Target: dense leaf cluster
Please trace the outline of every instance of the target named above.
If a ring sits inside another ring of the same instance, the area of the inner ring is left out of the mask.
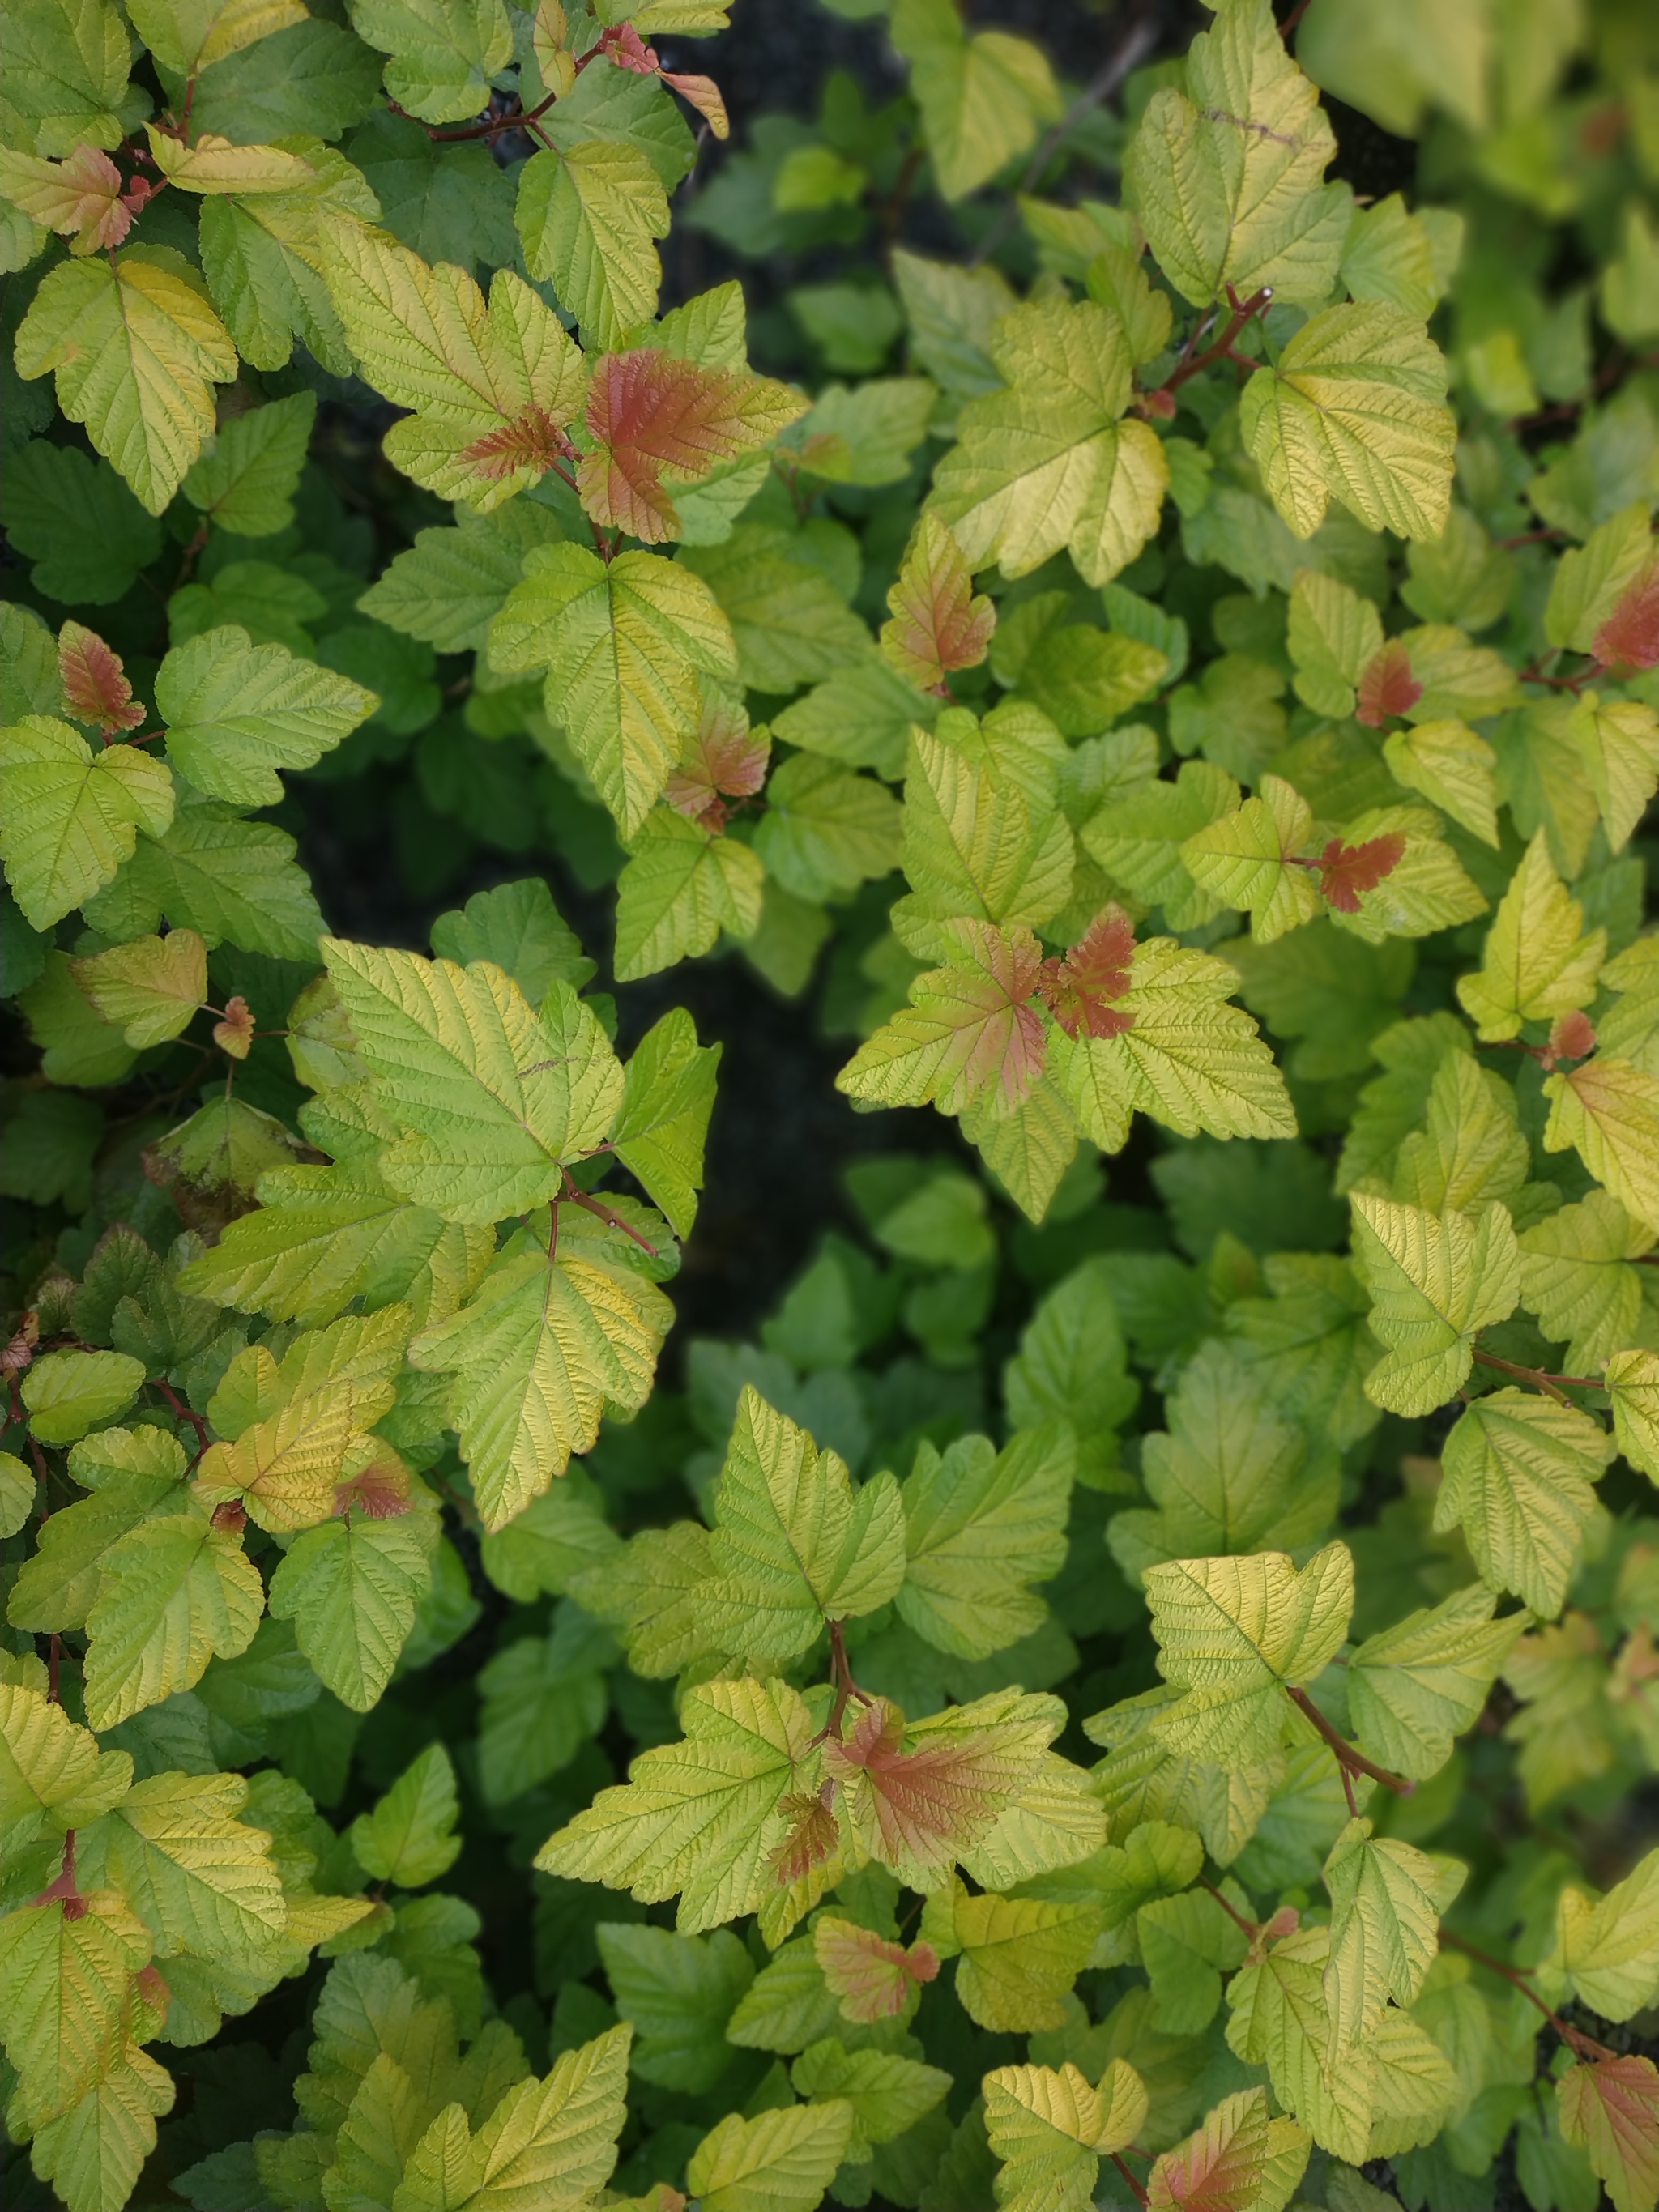
[[[1659,1729],[1659,937],[1644,933],[1659,744],[1659,28],[1622,0],[1220,2],[1180,52],[1138,18],[1099,72],[937,0],[828,0],[905,87],[883,105],[837,74],[814,121],[763,115],[738,144],[694,40],[728,32],[724,0],[10,0],[1,30],[0,988],[16,1015],[0,1114],[6,1252],[0,1464],[0,2186],[9,2205],[272,2212],[811,2212],[822,2202],[923,2212],[1346,2212],[1659,2207],[1659,1855],[1643,1821]],[[874,1149],[757,1341],[696,1340],[658,1386],[725,1066],[683,1006],[641,1019],[627,987],[712,954],[817,1007],[848,1110],[933,1109],[929,1150]],[[292,835],[324,818],[430,914],[429,954],[331,934]],[[1356,194],[1321,91],[1422,145],[1413,193]],[[665,308],[661,244],[689,231],[746,270]],[[549,876],[609,917],[586,948],[559,914]]]

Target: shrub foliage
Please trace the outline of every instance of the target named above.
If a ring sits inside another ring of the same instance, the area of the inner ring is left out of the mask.
[[[1639,6],[1224,1],[1182,52],[1138,17],[1099,71],[932,0],[826,1],[867,29],[867,78],[830,77],[816,121],[763,116],[738,145],[695,41],[727,29],[722,0],[10,0],[0,113],[7,591],[0,612],[0,981],[19,1018],[4,1094],[7,1425],[0,1460],[0,1991],[9,2203],[231,2212],[812,2212],[1434,2207],[1653,2212],[1659,2197],[1659,1869],[1633,1791],[1659,1756],[1659,938],[1642,934],[1659,742],[1659,35]],[[829,1234],[752,1343],[694,1342],[656,1388],[718,1087],[746,1080],[653,975],[714,953],[817,1006],[852,1108],[933,1109],[925,1150],[868,1150],[848,1175],[859,1235]],[[324,835],[431,914],[430,954],[331,935],[291,833]],[[1389,192],[1356,191],[1321,89],[1421,149]],[[670,230],[750,275],[663,297]]]

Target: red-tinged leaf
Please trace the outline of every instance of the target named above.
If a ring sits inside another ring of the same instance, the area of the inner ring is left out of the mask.
[[[1265,2090],[1256,2087],[1225,2097],[1196,2130],[1156,2160],[1148,2179],[1146,2202],[1152,2212],[1254,2212],[1260,2204],[1282,2205],[1295,2188],[1309,2158],[1310,2137],[1292,2121],[1270,2118]]]
[[[58,643],[59,675],[69,711],[76,721],[99,728],[105,735],[137,727],[146,717],[143,705],[134,701],[120,657],[95,633],[73,620],[63,623]]]
[[[171,2005],[172,1993],[170,1985],[156,1966],[151,1962],[139,1970],[134,1978],[134,1990],[140,2000],[155,2014],[161,2025],[164,2025]]]
[[[717,85],[708,76],[662,71],[660,82],[677,92],[703,116],[716,139],[724,141],[730,137],[730,123],[724,99]]]
[[[823,1747],[824,1766],[842,1784],[866,1790],[871,1843],[884,1861],[943,1865],[969,1846],[994,1817],[1012,1780],[1024,1774],[987,1731],[970,1731],[945,1741],[926,1741],[908,1753],[902,1748],[906,1717],[900,1708],[878,1698],[860,1711],[851,1735],[840,1743],[831,1738]]]
[[[741,708],[722,702],[705,707],[697,732],[687,752],[669,779],[663,796],[678,812],[717,834],[725,827],[729,811],[723,801],[753,797],[764,782],[769,755],[769,734],[752,732]]]
[[[645,45],[633,23],[626,22],[619,26],[608,27],[601,33],[600,47],[616,65],[634,73],[647,76],[659,73],[660,64],[655,50]]]
[[[334,1516],[338,1517],[355,1512],[371,1521],[400,1517],[410,1510],[410,1484],[409,1471],[397,1452],[377,1438],[369,1438],[374,1452],[368,1462],[335,1486]]]
[[[1618,2212],[1651,2212],[1659,2195],[1659,2071],[1646,2057],[1613,2057],[1574,2067],[1557,2085],[1563,2137],[1586,2150],[1592,2169],[1601,2179]]]
[[[838,1843],[838,1830],[833,1814],[820,1795],[792,1792],[780,1801],[779,1810],[789,1819],[790,1826],[784,1840],[773,1856],[772,1867],[778,1887],[785,1887],[802,1879],[828,1857]]]
[[[81,256],[116,247],[127,237],[137,207],[130,196],[124,196],[120,173],[107,153],[82,143],[60,162],[15,153],[0,155],[0,181],[3,181],[6,197],[35,221],[70,240],[70,252]]]
[[[254,1018],[246,1000],[238,994],[227,1001],[223,1017],[213,1026],[212,1036],[213,1042],[236,1060],[243,1060],[248,1057],[254,1036]]]
[[[460,457],[477,466],[481,474],[494,481],[504,480],[525,468],[534,468],[544,474],[558,461],[574,458],[574,449],[564,430],[540,407],[532,404],[514,421],[481,436],[463,448]]]
[[[1407,841],[1404,836],[1395,831],[1353,846],[1345,845],[1340,837],[1330,840],[1319,860],[1321,887],[1327,902],[1338,912],[1353,915],[1360,910],[1360,896],[1385,880],[1404,854]]]
[[[1650,561],[1626,587],[1609,616],[1593,637],[1593,650],[1597,659],[1608,668],[1644,671],[1659,665],[1659,559]]]
[[[740,370],[704,368],[651,347],[602,358],[590,384],[585,420],[598,447],[578,464],[577,483],[586,513],[601,526],[621,528],[645,542],[662,542],[678,527],[678,519],[665,477],[685,484],[707,476],[716,465],[764,442],[802,412],[805,403],[786,386]]]
[[[1358,688],[1357,720],[1370,727],[1382,727],[1391,719],[1403,717],[1422,696],[1423,687],[1413,672],[1409,653],[1403,641],[1396,639],[1387,641],[1376,653],[1363,673]]]
[[[1573,1010],[1559,1018],[1552,1028],[1547,1049],[1555,1060],[1582,1059],[1595,1050],[1597,1033],[1588,1016],[1581,1010]]]
[[[977,665],[986,658],[996,623],[995,606],[988,596],[974,596],[971,571],[951,532],[937,516],[927,515],[921,522],[887,602],[893,618],[883,627],[880,643],[884,657],[908,681],[928,692],[941,690],[950,672]]]
[[[862,2025],[899,2015],[915,1988],[936,1978],[940,1964],[933,1946],[922,1941],[908,1947],[845,1919],[827,1916],[817,1920],[813,1931],[815,1955],[830,1991],[837,1998],[843,2017]]]
[[[231,1534],[240,1534],[247,1525],[247,1516],[245,1509],[236,1499],[223,1499],[213,1508],[210,1518],[212,1526],[216,1529]]]
[[[937,1103],[942,1112],[955,1115],[992,1091],[999,1093],[1002,1111],[1012,1112],[1032,1093],[1043,1074],[1047,1046],[1041,1018],[1028,1002],[1038,988],[1042,960],[1036,939],[1024,928],[1006,933],[993,923],[963,921],[948,926],[963,954],[959,963],[918,975],[911,987],[910,1003],[870,1037],[837,1078],[837,1086],[851,1096],[896,1104]]]
[[[1083,1034],[1103,1039],[1119,1036],[1133,1025],[1133,1014],[1112,1003],[1129,990],[1134,945],[1134,924],[1122,909],[1114,905],[1103,912],[1063,959],[1049,958],[1043,963],[1037,987],[1058,1024],[1074,1039]]]

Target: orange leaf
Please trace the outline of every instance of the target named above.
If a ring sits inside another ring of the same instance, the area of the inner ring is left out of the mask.
[[[1036,985],[1058,1024],[1073,1039],[1084,1033],[1102,1039],[1119,1036],[1133,1025],[1133,1014],[1109,1003],[1124,996],[1130,986],[1135,929],[1128,915],[1114,904],[1099,915],[1081,939],[1060,959],[1045,959]]]
[[[334,1486],[334,1517],[356,1512],[370,1521],[400,1517],[409,1510],[410,1488],[409,1471],[396,1450],[376,1437],[365,1440],[375,1449],[364,1465]]]
[[[120,657],[98,635],[73,620],[63,623],[58,646],[59,674],[70,714],[78,721],[98,728],[105,734],[135,728],[146,718],[143,705],[134,701]]]
[[[35,220],[56,233],[70,237],[70,252],[77,256],[112,248],[125,241],[143,198],[124,194],[119,172],[107,153],[82,143],[61,162],[15,155],[3,156],[8,198]]]
[[[716,465],[766,441],[801,412],[805,403],[786,386],[740,370],[705,368],[652,347],[603,357],[592,374],[585,419],[598,447],[578,465],[578,486],[586,513],[600,526],[619,527],[645,542],[662,542],[678,527],[678,517],[663,477],[686,483],[706,477]]]
[[[908,1948],[866,1928],[830,1915],[818,1920],[813,1930],[815,1954],[827,1986],[838,2000],[843,2017],[865,2025],[899,2015],[914,1988],[936,1978],[940,1965],[935,1950],[924,1941]]]
[[[1609,616],[1593,637],[1593,652],[1604,666],[1645,671],[1659,664],[1659,559],[1650,560],[1626,586]]]
[[[1413,671],[1408,651],[1402,641],[1395,638],[1382,645],[1363,672],[1358,689],[1357,720],[1368,726],[1381,727],[1391,718],[1403,717],[1422,696],[1423,687]]]
[[[254,1036],[254,1018],[246,1000],[239,994],[232,997],[227,1001],[223,1018],[216,1023],[212,1033],[213,1042],[235,1060],[243,1060],[248,1057]]]
[[[600,48],[616,65],[633,73],[647,76],[658,73],[660,65],[655,50],[644,44],[635,27],[629,21],[618,26],[608,27],[601,33]]]
[[[661,82],[676,91],[705,118],[715,138],[724,141],[730,137],[730,124],[723,96],[714,81],[704,75],[661,72]]]
[[[678,812],[717,834],[725,827],[728,811],[723,799],[752,797],[763,785],[769,756],[769,735],[750,731],[746,715],[739,707],[723,702],[705,705],[697,732],[665,787],[664,797]]]
[[[988,1731],[969,1730],[944,1741],[926,1741],[912,1752],[902,1749],[906,1720],[900,1707],[878,1698],[860,1712],[851,1735],[840,1743],[831,1738],[823,1747],[825,1767],[848,1790],[849,1811],[877,1854],[885,1861],[944,1868],[984,1832],[1005,1801],[1006,1790],[1025,1777],[1027,1764],[1012,1759]]]
[[[884,656],[907,680],[930,692],[943,687],[948,672],[977,665],[985,659],[996,623],[996,611],[989,597],[973,595],[971,571],[952,533],[937,516],[923,517],[887,602],[894,618],[883,627],[880,643]]]
[[[1320,859],[1321,888],[1329,904],[1340,913],[1354,914],[1360,910],[1360,896],[1386,879],[1405,853],[1407,841],[1403,834],[1391,832],[1350,848],[1339,838],[1331,838]]]
[[[1618,2212],[1650,2212],[1659,2191],[1659,2072],[1646,2057],[1611,2057],[1572,2068],[1557,2085],[1562,2136],[1586,2151],[1592,2168],[1606,2185]]]
[[[1596,1032],[1588,1016],[1581,1010],[1573,1010],[1559,1017],[1552,1028],[1547,1049],[1556,1059],[1582,1059],[1595,1049]]]

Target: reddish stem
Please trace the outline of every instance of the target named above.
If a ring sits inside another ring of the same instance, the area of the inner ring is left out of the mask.
[[[840,1738],[842,1720],[848,1701],[854,1699],[868,1706],[872,1700],[857,1684],[852,1674],[845,1644],[844,1620],[834,1620],[827,1623],[830,1646],[832,1681],[836,1694],[830,1716],[816,1741]]]
[[[1530,1384],[1563,1404],[1571,1402],[1565,1396],[1565,1389],[1600,1390],[1606,1387],[1604,1379],[1553,1373],[1511,1363],[1475,1346],[1473,1356],[1476,1362]]]
[[[1286,1694],[1310,1722],[1330,1747],[1345,1772],[1362,1773],[1401,1796],[1414,1794],[1415,1784],[1370,1761],[1349,1743],[1320,1711],[1305,1690],[1286,1685]]]
[[[161,1394],[176,1417],[190,1423],[195,1430],[203,1449],[207,1449],[210,1440],[208,1424],[204,1417],[183,1401],[164,1379],[158,1379],[154,1385]]]
[[[1112,2162],[1133,2195],[1138,2203],[1144,2206],[1148,2204],[1150,2200],[1146,2191],[1133,2173],[1120,2154],[1113,2153],[1111,2156]]]
[[[572,1204],[595,1215],[611,1226],[622,1231],[653,1258],[660,1256],[658,1249],[651,1243],[620,1214],[597,1199],[580,1190],[567,1174],[565,1190],[562,1194],[556,1204]]]
[[[1239,1913],[1219,1889],[1201,1877],[1197,1886],[1208,1893],[1252,1942],[1261,1935],[1260,1926]]]
[[[1516,1968],[1501,1961],[1443,1926],[1437,1932],[1441,1946],[1450,1946],[1510,1983],[1542,2014],[1571,2050],[1581,2058],[1606,2059],[1615,2057],[1618,2054],[1562,2020],[1530,1985],[1528,1977],[1532,1970]]]
[[[37,1905],[60,1902],[64,1903],[65,1917],[74,1919],[83,1917],[88,1907],[76,1886],[76,1835],[73,1828],[65,1832],[64,1857],[59,1873],[49,1885],[29,1901]]]
[[[1216,360],[1231,353],[1236,340],[1250,322],[1270,305],[1273,295],[1271,287],[1263,286],[1242,303],[1229,286],[1229,300],[1233,310],[1231,319],[1214,342],[1201,353],[1183,356],[1159,390],[1169,395]]]
[[[60,1674],[62,1654],[61,1635],[54,1631],[50,1636],[48,1668],[49,1678],[47,1698],[50,1704],[61,1707]]]

